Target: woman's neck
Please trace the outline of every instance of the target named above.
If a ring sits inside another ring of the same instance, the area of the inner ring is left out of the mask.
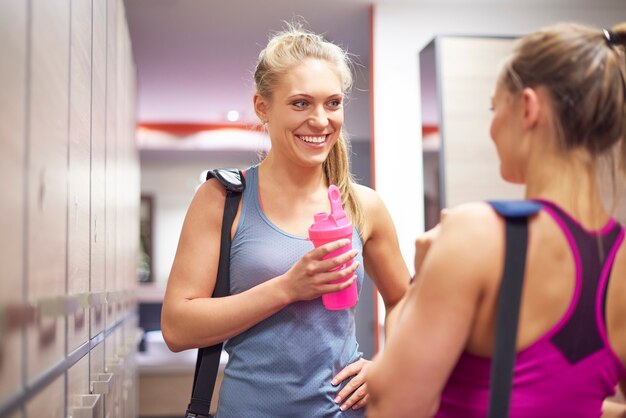
[[[553,201],[589,228],[597,228],[603,226],[608,217],[607,213],[597,186],[597,174],[588,154],[581,150],[575,150],[563,152],[546,150],[545,148],[540,152],[536,153],[534,157],[530,159],[526,172],[526,199],[543,199]]]
[[[298,165],[284,159],[275,158],[271,153],[259,164],[259,176],[263,178],[266,185],[277,185],[287,194],[291,196],[303,195],[307,195],[328,187],[322,166],[306,167]]]

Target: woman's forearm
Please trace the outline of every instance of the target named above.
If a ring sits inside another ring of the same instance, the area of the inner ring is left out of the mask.
[[[170,349],[176,352],[192,348],[204,347],[216,344],[241,333],[277,312],[291,302],[281,286],[280,277],[268,281],[239,294],[220,298],[210,298],[206,297],[190,299],[185,299],[172,295],[164,302],[162,318],[162,329],[165,341]]]
[[[388,337],[397,321],[403,306],[406,299],[406,295],[396,304],[392,307],[386,308],[385,323],[385,336]]]
[[[603,411],[602,418],[626,418],[626,404],[620,403],[613,401],[606,400],[603,404],[602,413]]]

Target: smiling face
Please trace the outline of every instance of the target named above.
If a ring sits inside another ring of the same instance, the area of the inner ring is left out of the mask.
[[[337,141],[343,124],[343,93],[341,80],[331,63],[316,59],[306,59],[300,64],[292,68],[283,75],[273,92],[271,98],[266,98],[256,94],[255,99],[255,109],[260,118],[266,121],[272,143],[272,153],[285,157],[300,165],[310,167],[322,164]]]

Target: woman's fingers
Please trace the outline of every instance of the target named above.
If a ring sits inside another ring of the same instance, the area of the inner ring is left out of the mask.
[[[354,376],[342,389],[335,398],[335,402],[339,403],[343,402],[340,409],[344,411],[350,408],[355,409],[361,408],[367,404],[367,400],[369,396],[368,388],[366,382],[367,370],[371,362],[365,359],[361,359],[351,364],[350,364],[340,371],[333,379],[331,383],[335,385],[348,378]]]
[[[319,262],[319,266],[320,270],[325,272],[333,270],[340,266],[348,263],[355,258],[358,254],[358,250],[352,248],[351,250],[331,258],[326,259]]]
[[[350,244],[351,241],[348,239],[342,239],[327,243],[316,248],[309,253],[313,259],[322,259],[332,253]]]
[[[366,406],[369,395],[366,382],[364,383],[341,405],[340,410],[344,411],[350,408],[356,410]]]

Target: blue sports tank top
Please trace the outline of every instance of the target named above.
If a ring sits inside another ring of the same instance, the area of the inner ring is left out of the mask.
[[[225,343],[225,349],[229,355],[219,396],[217,418],[337,418],[364,417],[364,410],[341,412],[334,399],[348,380],[337,386],[331,386],[331,380],[340,370],[361,357],[355,335],[355,308],[331,312],[322,305],[321,297],[313,300],[293,303]],[[256,165],[246,171],[247,186],[244,192],[240,218],[231,246],[230,285],[231,294],[238,294],[284,273],[315,247],[307,238],[295,236],[283,231],[270,222],[261,209],[258,192],[258,171]],[[363,243],[355,228],[352,243],[360,254],[355,258],[360,264],[357,270],[358,288],[360,293],[364,274],[362,255]]]

